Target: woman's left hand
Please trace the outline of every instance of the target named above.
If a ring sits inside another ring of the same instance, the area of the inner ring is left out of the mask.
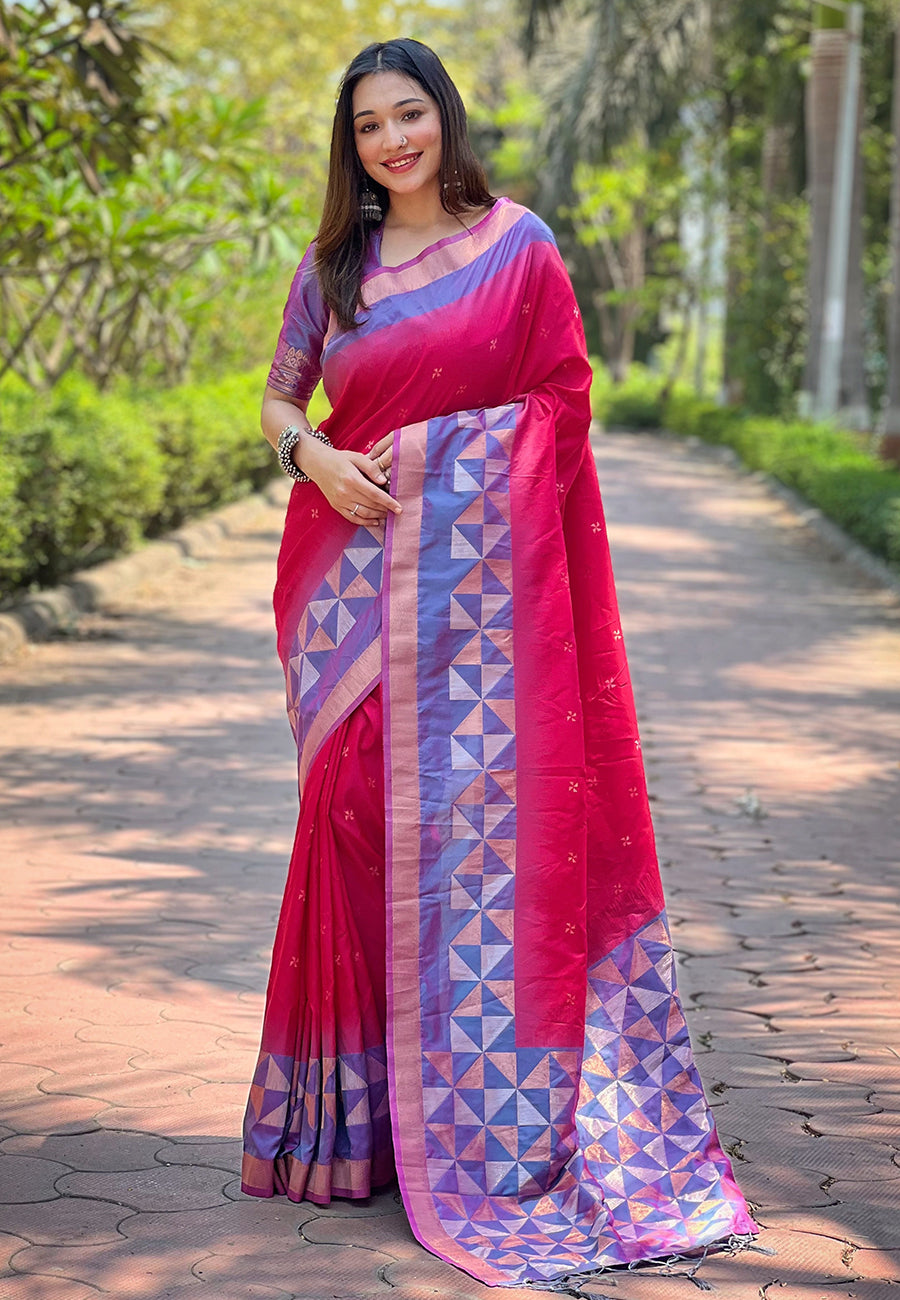
[[[393,452],[394,434],[391,432],[374,445],[368,453],[369,457],[376,462],[390,483]]]

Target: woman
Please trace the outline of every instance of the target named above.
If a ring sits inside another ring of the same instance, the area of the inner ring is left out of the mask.
[[[335,116],[328,187],[320,232],[294,279],[263,407],[263,429],[293,476],[274,605],[299,756],[301,812],[275,945],[260,1056],[245,1123],[244,1191],[327,1203],[331,1196],[364,1197],[397,1174],[412,1228],[425,1247],[491,1285],[561,1285],[568,1275],[696,1249],[755,1230],[714,1133],[679,1005],[593,456],[588,445],[590,371],[573,291],[549,230],[522,206],[490,196],[467,139],[464,106],[436,55],[414,40],[397,40],[364,49],[345,74]],[[320,431],[311,430],[304,411],[321,373],[334,410]]]

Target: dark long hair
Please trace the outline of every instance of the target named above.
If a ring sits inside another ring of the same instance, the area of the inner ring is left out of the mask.
[[[448,213],[457,214],[473,208],[492,206],[495,200],[488,190],[484,171],[474,155],[468,138],[466,111],[458,91],[437,55],[428,46],[407,37],[367,46],[351,62],[342,78],[333,125],[328,183],[316,247],[315,262],[323,297],[344,330],[356,329],[355,313],[362,306],[361,285],[368,241],[372,226],[361,214],[360,196],[364,187],[376,194],[384,213],[389,205],[389,191],[367,175],[357,155],[352,108],[353,91],[361,78],[375,71],[393,71],[411,78],[436,102],[440,115],[442,142],[439,180],[442,206]]]

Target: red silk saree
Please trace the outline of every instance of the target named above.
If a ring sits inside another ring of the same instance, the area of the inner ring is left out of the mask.
[[[273,957],[260,1056],[247,1110],[243,1186],[248,1193],[327,1201],[331,1195],[362,1196],[396,1172],[413,1231],[425,1247],[490,1285],[561,1286],[570,1274],[687,1252],[755,1230],[718,1140],[696,1069],[678,995],[596,471],[588,441],[590,368],[570,282],[548,229],[527,209],[502,199],[481,221],[397,268],[381,266],[376,234],[364,283],[364,325],[349,335],[330,329],[308,254],[293,283],[270,384],[302,400],[322,375],[334,410],[325,427],[335,445],[364,451],[395,430],[393,490],[405,509],[381,531],[343,521],[312,485],[296,485],[288,509],[275,598],[278,639],[299,755],[301,812]]]

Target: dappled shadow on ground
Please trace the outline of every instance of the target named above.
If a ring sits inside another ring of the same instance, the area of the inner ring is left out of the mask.
[[[295,761],[274,649],[269,601],[277,528],[262,522],[140,593],[116,614],[86,620],[80,637],[46,646],[0,672],[3,723],[2,852],[7,869],[1,975],[0,1212],[12,1274],[0,1277],[3,1300],[78,1300],[101,1291],[119,1296],[320,1297],[322,1277],[339,1298],[493,1295],[416,1247],[394,1195],[332,1210],[236,1200],[237,1136],[258,1038],[268,960],[296,815]],[[879,1280],[900,1276],[896,1206],[900,1201],[900,1064],[891,1049],[898,1026],[896,834],[900,630],[895,606],[800,534],[782,507],[708,458],[654,439],[608,438],[601,449],[601,476],[642,723],[664,878],[697,1060],[740,1180],[778,1254],[710,1259],[702,1268],[724,1299],[818,1300],[821,1294],[869,1298]],[[689,1281],[643,1273],[596,1278],[584,1293],[633,1300],[695,1293]]]
[[[275,653],[269,593],[278,532],[259,527],[226,544],[207,562],[194,561],[141,591],[133,604],[109,615],[86,619],[83,638],[41,647],[20,663],[0,669],[0,706],[6,712],[0,814],[6,827],[5,857],[19,866],[37,905],[18,899],[17,952],[42,945],[71,986],[91,984],[106,990],[140,982],[168,997],[187,979],[234,991],[263,989],[268,955],[296,814],[296,758],[284,712],[283,689]],[[112,626],[114,639],[97,636]]]

